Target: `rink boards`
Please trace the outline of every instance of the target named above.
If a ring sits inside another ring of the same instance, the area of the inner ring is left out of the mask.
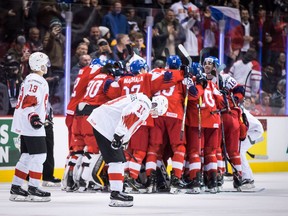
[[[254,172],[277,172],[288,171],[288,121],[288,117],[258,117],[262,124],[265,131],[263,135],[264,136],[264,140],[254,145],[249,151],[254,154],[263,155],[267,155],[269,159],[265,160],[253,159],[247,155],[252,168]],[[17,163],[20,153],[18,148],[17,135],[11,132],[10,133],[12,118],[10,117],[1,117],[0,120],[0,182],[10,182],[12,179],[15,164]],[[65,123],[65,117],[54,117],[54,134],[55,144],[54,148],[55,166],[55,176],[60,178],[63,174],[66,157],[68,153],[68,132]]]

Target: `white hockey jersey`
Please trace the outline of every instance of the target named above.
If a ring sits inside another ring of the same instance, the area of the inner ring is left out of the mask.
[[[15,109],[13,118],[11,131],[18,134],[28,136],[46,136],[44,126],[39,129],[34,129],[31,125],[28,117],[30,113],[34,113],[38,114],[42,122],[45,122],[47,104],[48,102],[49,91],[49,87],[47,81],[41,76],[35,73],[31,73],[26,77],[21,86],[20,92],[17,104]]]
[[[122,96],[108,102],[93,110],[87,120],[96,130],[109,140],[112,141],[114,133],[120,136],[124,135],[123,140],[123,144],[129,141],[131,137],[148,117],[151,109],[151,100],[147,96],[142,93],[138,93],[136,94],[130,94]]]
[[[252,61],[246,64],[244,64],[242,60],[238,60],[238,61],[234,63],[232,67],[230,69],[229,73],[237,82],[245,87],[245,97],[254,97],[258,94],[260,90],[261,74],[261,68],[258,62],[256,61]]]

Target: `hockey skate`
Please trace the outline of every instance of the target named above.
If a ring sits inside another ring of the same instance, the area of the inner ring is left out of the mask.
[[[27,199],[29,195],[29,193],[25,190],[20,187],[22,186],[14,185],[12,184],[10,191],[11,196],[10,197],[9,199],[10,201],[21,202],[27,201]]]
[[[53,177],[52,179],[44,180],[43,179],[42,186],[45,187],[60,187],[61,185],[61,179],[60,179]]]
[[[241,191],[242,181],[242,177],[238,172],[234,172],[233,175],[233,186],[236,190],[237,188],[237,191]]]
[[[51,201],[51,196],[50,192],[47,192],[43,191],[36,187],[30,186],[28,186],[28,191],[29,195],[27,199],[28,201],[33,202],[47,202]]]
[[[127,176],[124,183],[124,192],[129,193],[145,193],[147,192],[147,188],[136,180],[132,178],[129,176]]]
[[[171,172],[171,178],[170,189],[170,193],[174,194],[181,193],[186,193],[187,189],[186,190],[186,185],[182,180],[175,176],[173,169]]]
[[[255,180],[246,179],[245,178],[242,182],[241,190],[247,190],[255,188],[254,181]]]
[[[146,188],[147,186],[147,193],[156,193],[157,191],[157,175],[156,171],[152,171],[150,175],[150,176],[147,177]]]
[[[130,196],[124,193],[117,191],[112,191],[110,195],[110,202],[109,206],[112,207],[132,207],[133,205],[133,196]]]
[[[68,175],[67,181],[66,192],[73,192],[79,189],[78,185],[74,182],[73,177],[72,175]]]
[[[199,194],[201,191],[201,181],[200,183],[201,179],[201,173],[197,173],[196,177],[186,185],[187,189],[187,192],[185,193],[192,194]]]
[[[217,184],[218,192],[222,191],[224,182],[224,178],[223,174],[219,171],[218,170],[217,177]]]
[[[213,194],[216,194],[218,192],[217,183],[217,174],[216,172],[212,172],[211,175],[208,180],[207,184],[207,188],[208,188],[207,192],[209,192]]]

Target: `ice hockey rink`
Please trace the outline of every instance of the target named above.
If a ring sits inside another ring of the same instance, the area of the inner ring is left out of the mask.
[[[10,184],[0,183],[0,216],[7,216],[67,216],[65,215],[74,216],[131,215],[139,216],[142,215],[148,216],[157,215],[172,215],[217,216],[240,216],[244,215],[263,216],[288,216],[288,172],[276,173],[255,174],[255,184],[257,189],[266,188],[260,192],[223,192],[215,194],[203,193],[197,195],[187,194],[134,194],[134,207],[109,207],[109,193],[68,193],[60,190],[60,188],[44,188],[52,193],[51,202],[44,203],[18,202],[13,202],[9,201],[9,195]],[[228,190],[232,189],[232,181],[225,181],[224,190]]]

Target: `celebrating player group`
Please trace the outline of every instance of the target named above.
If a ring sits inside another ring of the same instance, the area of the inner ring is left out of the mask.
[[[162,192],[177,193],[181,192],[196,194],[203,192],[216,193],[221,191],[224,175],[227,171],[227,162],[232,166],[233,187],[240,192],[243,188],[253,188],[253,176],[247,176],[249,165],[242,169],[242,160],[246,164],[245,157],[240,157],[241,141],[246,143],[250,120],[254,117],[241,106],[245,96],[245,89],[231,76],[223,72],[223,67],[215,56],[207,56],[201,63],[190,62],[186,65],[181,63],[185,61],[177,55],[167,55],[165,67],[150,70],[145,60],[133,53],[124,61],[118,61],[94,59],[89,66],[82,68],[77,76],[67,109],[66,123],[69,133],[69,153],[62,182],[62,189],[67,192],[110,191],[110,207],[126,206],[133,206],[133,197],[130,193],[157,193]],[[11,189],[11,201],[27,200],[50,201],[50,193],[42,191],[38,188],[41,174],[41,167],[45,157],[45,150],[41,146],[43,135],[41,129],[48,97],[47,85],[42,77],[46,70],[49,59],[45,60],[33,67],[34,62],[31,58],[29,63],[33,73],[27,77],[21,90],[23,93],[19,97],[13,122],[14,131],[20,134],[22,155],[16,166],[15,173]],[[20,188],[29,173],[29,191]],[[258,126],[259,137],[263,131],[258,120],[254,118],[252,124]],[[15,115],[22,115],[26,123],[21,125]],[[170,158],[172,167],[171,173],[167,173],[167,165]]]

